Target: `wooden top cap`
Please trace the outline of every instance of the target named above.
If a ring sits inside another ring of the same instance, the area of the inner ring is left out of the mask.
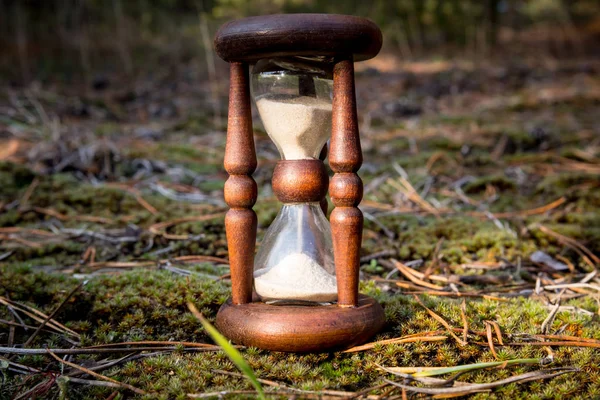
[[[377,25],[368,19],[354,16],[330,14],[276,14],[263,16],[250,17],[225,23],[216,34],[214,42],[217,54],[226,61],[255,61],[259,59],[271,57],[300,56],[326,56],[331,57],[353,55],[355,61],[370,59],[377,55],[382,46],[382,34]]]

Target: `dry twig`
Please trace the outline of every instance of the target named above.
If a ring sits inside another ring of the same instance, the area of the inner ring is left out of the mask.
[[[454,328],[449,325],[443,318],[431,310],[427,307],[425,305],[418,296],[414,295],[415,300],[423,307],[425,308],[432,318],[433,318],[445,327],[453,338],[455,339],[460,346],[464,346],[467,345],[467,342],[461,339],[453,332]]]
[[[70,292],[67,295],[54,311],[43,320],[42,322],[34,332],[27,340],[23,345],[24,348],[28,347],[41,331],[49,321],[53,319],[55,315],[59,312],[69,299],[80,289],[87,283],[87,281],[83,281],[76,287]]]
[[[97,378],[104,381],[110,382],[123,388],[128,389],[132,391],[137,394],[143,395],[147,395],[147,392],[126,383],[120,382],[113,379],[100,374],[86,368],[62,359],[48,349],[47,353],[62,364],[66,365],[81,371],[89,375]]]

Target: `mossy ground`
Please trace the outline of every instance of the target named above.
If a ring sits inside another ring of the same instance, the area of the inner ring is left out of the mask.
[[[362,290],[384,304],[387,326],[374,340],[430,331],[445,331],[408,292],[395,284],[401,274],[382,280],[390,271],[386,259],[424,260],[420,270],[448,277],[483,276],[492,280],[457,285],[461,291],[493,295],[516,294],[504,301],[474,297],[466,298],[466,316],[471,331],[486,331],[485,321],[497,321],[507,342],[521,334],[538,334],[550,311],[548,296],[556,297],[554,292],[531,295],[537,279],[576,281],[595,268],[578,251],[547,231],[564,235],[600,255],[598,106],[600,99],[600,82],[594,73],[543,71],[505,87],[486,66],[462,71],[476,86],[446,93],[448,74],[358,74],[358,93],[361,110],[373,110],[372,124],[363,124],[365,203],[364,256],[382,251],[388,255],[364,263]],[[54,318],[82,335],[82,345],[151,340],[210,342],[208,336],[186,308],[189,300],[211,321],[228,294],[227,265],[186,263],[176,258],[185,255],[227,256],[223,222],[222,185],[226,177],[220,166],[224,148],[223,126],[212,123],[209,115],[182,111],[173,121],[124,119],[129,103],[105,104],[83,98],[94,116],[94,107],[106,108],[115,115],[74,119],[41,94],[39,101],[62,121],[58,139],[41,119],[27,123],[14,116],[0,120],[7,133],[19,132],[19,150],[0,164],[0,295],[50,313],[83,278],[88,280]],[[375,366],[451,366],[496,360],[488,346],[471,337],[467,346],[459,346],[450,336],[443,342],[380,345],[364,352],[300,355],[269,352],[250,348],[241,351],[259,377],[302,389],[357,391],[378,385],[387,376]],[[249,381],[216,372],[237,370],[222,352],[193,353],[177,351],[123,363],[101,373],[151,393],[152,398],[186,398],[186,394],[251,389]],[[554,366],[575,366],[581,371],[542,382],[508,385],[472,398],[600,398],[600,355],[597,348],[553,347]],[[548,332],[600,340],[597,295],[565,296],[560,305],[578,307],[588,313],[560,311]],[[268,183],[276,155],[265,134],[257,129],[259,201],[255,208],[259,218],[259,240],[278,209]],[[29,389],[60,370],[60,365],[44,355],[14,357],[10,360],[42,370],[43,374],[21,375],[2,369],[0,396],[9,398]],[[423,303],[455,327],[462,327],[461,299],[422,294]],[[115,388],[63,383],[49,387],[45,397],[94,398],[109,396]],[[539,346],[496,346],[499,360],[547,356],[547,350]],[[424,105],[420,115],[410,117],[377,111],[398,100],[398,86],[405,87],[402,99]],[[460,378],[473,382],[490,382],[539,367],[525,366],[476,372]],[[556,272],[532,263],[528,258],[537,249],[572,264],[573,272]],[[42,332],[30,347],[70,348],[61,335]],[[64,167],[64,160],[86,145],[96,145],[88,158],[82,157]],[[83,366],[115,355],[79,355],[69,360]],[[156,260],[158,265],[128,270],[122,262],[139,262]],[[23,343],[31,333],[16,327],[13,344]],[[194,272],[187,277],[159,267],[168,264]],[[0,344],[8,344],[9,328],[0,323]],[[181,222],[180,218],[215,214],[214,219]],[[559,205],[542,212],[528,212],[563,198]],[[13,320],[14,315],[5,307],[0,307],[0,320]],[[423,202],[414,199],[401,178],[411,183]],[[149,227],[170,220],[173,224],[154,232]],[[470,268],[474,264],[497,266],[490,271]],[[397,396],[382,389],[372,393]],[[124,390],[119,397],[133,396]]]

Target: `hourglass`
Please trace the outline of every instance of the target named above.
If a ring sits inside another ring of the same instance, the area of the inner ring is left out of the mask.
[[[362,197],[362,182],[356,173],[362,162],[356,111],[353,62],[372,58],[379,52],[382,39],[380,29],[369,20],[352,16],[317,14],[288,14],[245,18],[223,25],[216,35],[215,48],[219,56],[230,63],[229,115],[224,166],[230,176],[225,185],[225,199],[230,208],[225,219],[231,271],[232,296],[219,310],[216,323],[218,328],[235,343],[278,351],[301,352],[341,349],[364,342],[384,325],[383,309],[374,299],[358,293],[360,249],[362,236],[363,216],[358,206]],[[257,218],[252,208],[257,198],[257,185],[251,176],[257,165],[252,129],[250,86],[255,104],[266,131],[282,155],[273,172],[272,188],[283,207],[267,230],[255,257]],[[323,160],[330,139],[328,159],[334,174],[330,182]],[[331,200],[335,207],[327,221],[325,197],[328,189]]]

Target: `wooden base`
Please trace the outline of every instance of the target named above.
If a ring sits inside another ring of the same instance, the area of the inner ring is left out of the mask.
[[[220,332],[237,344],[256,347],[267,350],[289,352],[320,352],[340,350],[365,342],[382,328],[385,322],[384,310],[375,300],[367,296],[360,295],[357,307],[345,308],[336,305],[322,306],[274,305],[257,302],[235,305],[229,300],[221,307],[217,315],[216,325]]]

